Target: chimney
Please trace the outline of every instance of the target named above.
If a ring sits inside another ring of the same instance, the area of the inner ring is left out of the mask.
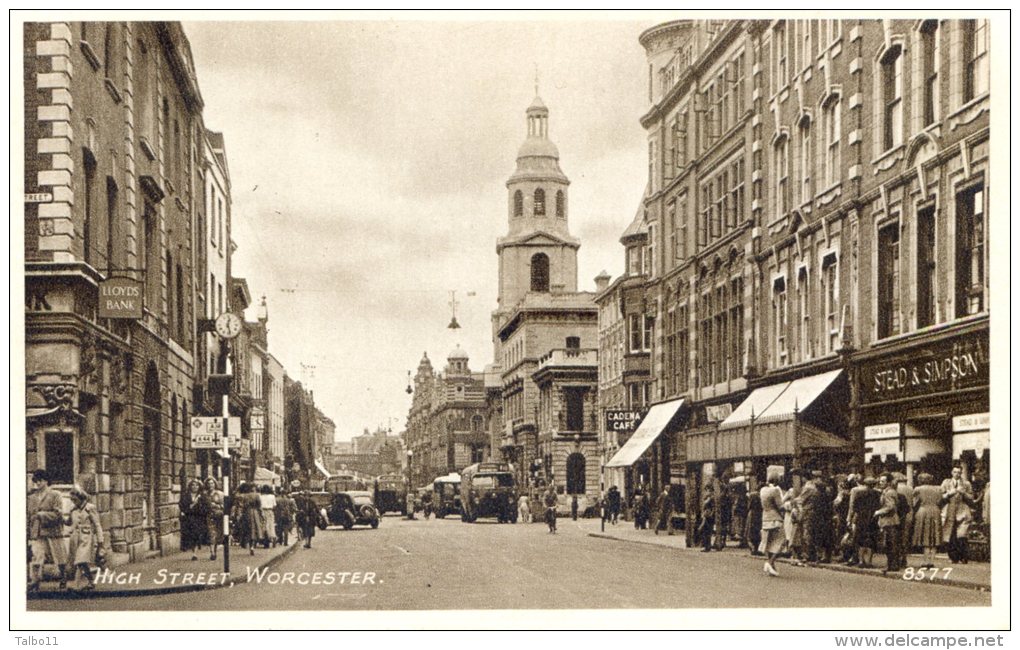
[[[596,286],[597,292],[601,292],[605,290],[608,286],[611,280],[611,276],[604,270],[594,279]]]

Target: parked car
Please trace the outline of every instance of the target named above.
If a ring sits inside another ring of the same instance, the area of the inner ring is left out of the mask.
[[[332,500],[328,512],[330,524],[343,526],[347,531],[355,525],[368,525],[373,528],[378,528],[380,521],[380,514],[374,504],[372,493],[367,491],[352,491],[348,492],[339,492],[332,495]]]

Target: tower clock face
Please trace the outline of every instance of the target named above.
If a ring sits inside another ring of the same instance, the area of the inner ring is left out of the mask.
[[[227,312],[218,316],[215,322],[215,330],[220,337],[227,339],[232,339],[238,336],[242,326],[241,319],[234,313]]]

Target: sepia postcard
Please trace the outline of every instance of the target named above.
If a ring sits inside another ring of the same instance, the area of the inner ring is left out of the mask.
[[[13,12],[11,26],[11,629],[18,645],[55,645],[59,630],[583,629],[888,630],[889,634],[821,637],[821,644],[890,646],[1003,646],[1010,601],[1009,368],[1009,352],[1008,12],[995,12],[673,11]],[[897,636],[896,630],[964,630],[958,636]]]

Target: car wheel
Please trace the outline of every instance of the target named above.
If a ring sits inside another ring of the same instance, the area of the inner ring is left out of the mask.
[[[379,518],[378,520],[377,518],[372,520],[370,525],[373,529],[377,529],[378,528],[380,523]]]

